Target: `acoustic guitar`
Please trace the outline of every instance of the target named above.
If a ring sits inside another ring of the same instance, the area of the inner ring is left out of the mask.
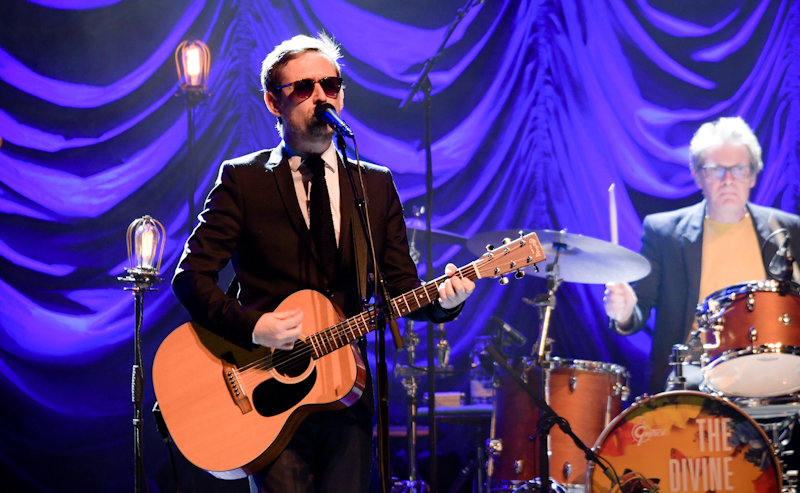
[[[175,329],[160,345],[154,360],[152,376],[155,393],[172,439],[184,456],[195,465],[222,479],[238,479],[262,469],[281,453],[304,418],[314,411],[340,409],[354,404],[364,389],[367,371],[355,341],[374,329],[374,309],[347,319],[322,293],[304,289],[291,295],[278,306],[277,311],[303,308],[303,334],[290,351],[260,347],[250,350],[231,343],[194,322],[189,322]],[[523,269],[546,259],[535,232],[506,242],[461,269],[455,274],[473,280],[501,277],[513,271],[518,279],[523,275]],[[438,286],[447,279],[443,276],[391,300],[395,313],[404,316],[438,299]]]

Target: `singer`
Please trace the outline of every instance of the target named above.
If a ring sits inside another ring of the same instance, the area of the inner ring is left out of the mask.
[[[338,47],[326,34],[318,37],[297,36],[278,45],[263,61],[261,77],[267,109],[278,119],[277,127],[282,139],[278,146],[224,162],[195,229],[186,244],[172,283],[175,293],[197,322],[247,349],[257,345],[290,350],[299,336],[303,321],[303,308],[287,311],[274,311],[281,301],[302,288],[324,292],[349,318],[362,312],[360,290],[373,271],[359,245],[365,244],[346,172],[345,163],[332,144],[333,129],[314,114],[317,106],[328,102],[337,114],[342,111],[344,97]],[[313,413],[302,422],[283,452],[275,461],[250,478],[251,493],[367,492],[372,452],[372,391],[370,378],[359,400],[346,409]],[[389,169],[368,164],[362,169],[376,251],[393,297],[422,285],[409,252],[401,204]],[[454,318],[474,288],[473,282],[453,275],[457,268],[450,263],[444,270],[451,277],[439,287],[439,299],[413,315],[416,319],[443,322]],[[226,293],[217,286],[218,273],[230,260],[237,276]],[[366,362],[366,341],[359,342],[362,357]]]
[[[760,145],[750,126],[737,116],[703,124],[695,134],[690,144],[692,174],[704,197],[699,204],[674,211],[650,215],[645,218],[641,253],[652,265],[651,273],[632,287],[626,283],[606,285],[604,304],[612,329],[623,335],[631,334],[644,327],[652,308],[656,309],[656,322],[650,359],[650,392],[654,394],[662,391],[670,371],[668,357],[674,344],[685,343],[693,327],[697,303],[720,289],[747,281],[768,279],[766,269],[778,250],[779,242],[772,240],[761,251],[761,246],[772,231],[782,227],[788,229],[791,238],[800,250],[800,217],[771,208],[758,206],[749,202],[749,195],[763,166]],[[696,389],[703,378],[698,367],[687,365],[684,369],[688,389]]]

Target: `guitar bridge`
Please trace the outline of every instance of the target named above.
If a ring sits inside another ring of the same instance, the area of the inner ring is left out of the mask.
[[[243,414],[245,414],[253,410],[252,404],[246,394],[239,380],[239,375],[234,364],[223,361],[223,376],[231,396]]]

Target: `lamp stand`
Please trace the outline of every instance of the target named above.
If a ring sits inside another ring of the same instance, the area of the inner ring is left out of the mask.
[[[134,405],[134,416],[133,420],[134,432],[135,480],[135,493],[142,493],[144,489],[144,483],[145,477],[143,459],[143,422],[142,413],[144,390],[144,380],[143,361],[141,347],[141,330],[143,318],[143,301],[145,291],[157,290],[151,285],[165,281],[154,272],[144,271],[140,269],[126,269],[127,275],[119,277],[118,280],[134,284],[134,286],[123,288],[127,291],[133,291],[135,299],[135,333],[134,342],[135,360],[132,369],[131,392]]]
[[[196,212],[194,196],[197,186],[197,168],[195,152],[196,141],[195,132],[195,109],[201,102],[211,95],[203,91],[201,87],[185,86],[181,86],[187,110],[188,129],[187,134],[188,186],[189,217],[188,220],[188,233],[191,234],[196,216]]]

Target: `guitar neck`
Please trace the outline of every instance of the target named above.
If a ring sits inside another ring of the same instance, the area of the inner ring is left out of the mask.
[[[312,349],[313,358],[317,359],[352,342],[374,330],[375,312],[374,308],[362,313],[312,335],[307,338],[306,342]],[[438,286],[446,280],[447,276],[440,277],[424,284],[419,287],[393,299],[391,303],[394,313],[400,316],[404,316],[426,306],[439,298],[438,291]],[[479,272],[474,262],[458,270],[454,275],[474,281],[480,278]]]

